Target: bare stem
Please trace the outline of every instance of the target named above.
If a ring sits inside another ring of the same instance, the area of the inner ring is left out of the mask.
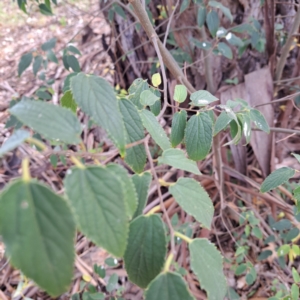
[[[171,253],[174,254],[175,254],[174,232],[171,222],[164,204],[160,187],[159,181],[154,165],[152,157],[150,151],[148,143],[150,138],[150,136],[148,135],[144,142],[145,148],[147,155],[154,179],[155,183],[157,187],[157,190],[160,202],[161,210],[163,213],[166,219],[170,232]]]
[[[282,53],[278,62],[275,76],[275,80],[277,81],[281,79],[284,67],[292,45],[294,39],[294,35],[298,32],[300,24],[300,9],[298,9],[297,13],[296,13],[293,25],[288,37],[286,43],[282,49]]]

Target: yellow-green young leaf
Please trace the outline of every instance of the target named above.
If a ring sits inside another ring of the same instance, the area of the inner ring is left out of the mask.
[[[162,82],[161,77],[162,76],[158,73],[156,73],[152,75],[152,83],[154,87],[158,87],[161,83]]]
[[[285,244],[281,246],[280,246],[277,251],[278,256],[283,256],[288,254],[291,248],[290,249],[290,245],[286,244]]]
[[[123,120],[118,105],[118,101],[112,88],[108,82],[102,78],[92,75],[87,75],[80,73],[71,79],[71,89],[74,99],[84,112],[90,116],[100,126],[104,128],[119,149],[121,154],[125,154],[125,133]]]
[[[22,271],[24,275],[30,278],[45,291],[54,297],[59,295],[67,291],[71,282],[73,273],[75,224],[70,210],[65,200],[55,194],[47,187],[34,180],[27,182],[19,180],[5,188],[0,197],[0,234],[3,238],[4,243],[6,247],[6,253],[12,265]]]
[[[265,133],[270,133],[270,129],[268,124],[263,115],[260,111],[255,109],[251,109],[250,112],[250,117],[251,119],[254,123],[257,128],[261,130],[267,132]]]
[[[148,216],[140,216],[131,222],[127,248],[124,256],[125,268],[129,277],[129,280],[141,287],[146,288],[151,281],[160,273],[164,263],[166,252],[166,239],[164,225],[161,219],[158,215],[152,215]]]
[[[183,85],[176,85],[175,87],[174,96],[174,100],[180,103],[184,102],[187,96],[187,90],[185,86]]]
[[[159,123],[153,113],[145,109],[140,111],[140,115],[142,120],[143,125],[147,130],[156,143],[164,150],[165,150],[172,147],[169,140],[164,130]]]
[[[118,103],[119,103],[119,107],[122,115],[125,127],[126,137],[126,143],[132,143],[141,140],[145,137],[143,126],[139,113],[135,105],[130,101],[125,99],[121,99]],[[146,161],[146,154],[144,144],[140,144],[133,147],[126,149],[126,153],[125,160],[127,164],[131,167],[134,172],[139,173],[143,172]]]
[[[127,244],[128,228],[128,219],[126,211],[125,198],[125,190],[124,183],[120,181],[118,177],[111,171],[105,168],[92,166],[84,169],[74,168],[69,170],[65,179],[65,190],[72,208],[75,214],[76,222],[80,230],[97,245],[102,247],[112,254],[118,257],[123,256]]]
[[[205,106],[209,104],[218,100],[218,98],[214,96],[210,93],[207,91],[203,90],[199,90],[191,94],[190,98],[192,102],[189,104],[196,106]]]
[[[136,78],[138,79],[135,79],[131,86],[130,86],[128,91],[129,93],[128,99],[139,109],[142,109],[143,107],[143,106],[140,102],[140,96],[143,91],[149,89],[149,85],[148,85],[147,81],[140,78]]]
[[[223,273],[223,264],[222,257],[220,253],[212,243],[206,239],[201,238],[199,239],[195,239],[189,244],[190,256],[190,265],[192,270],[197,277],[200,283],[201,288],[207,292],[208,300],[219,300],[224,299],[227,291],[227,286],[226,279]]]
[[[172,146],[173,147],[175,147],[181,143],[184,137],[185,129],[186,129],[187,117],[187,112],[183,110],[179,112],[177,112],[173,115],[172,124],[172,129],[170,138]]]
[[[160,99],[160,97],[156,96],[152,91],[148,90],[144,90],[141,94],[140,97],[140,101],[143,106],[152,106],[156,101]]]
[[[169,190],[178,204],[180,205],[182,209],[192,216],[206,228],[210,229],[213,216],[214,210],[213,204],[208,194],[203,188],[196,180],[189,178],[180,178],[175,184],[170,186]]]
[[[260,191],[263,193],[267,192],[275,188],[284,183],[294,176],[295,172],[295,170],[291,168],[287,167],[283,167],[283,168],[278,169],[271,173],[263,182],[261,186]]]
[[[171,148],[164,151],[163,150],[162,156],[158,158],[158,163],[161,164],[166,164],[176,168],[179,169],[196,174],[196,175],[200,175],[201,173],[199,170],[196,162],[191,160],[187,158],[186,157],[183,151],[179,149],[175,149]]]
[[[63,107],[67,108],[71,110],[75,113],[76,113],[77,107],[77,105],[73,98],[71,91],[66,91],[60,101],[62,107]]]
[[[132,218],[137,208],[138,204],[138,200],[136,191],[132,180],[129,176],[127,171],[121,165],[115,164],[111,163],[113,164],[108,164],[106,168],[114,173],[114,175],[118,177],[120,181],[124,183],[124,199],[127,211],[127,214],[130,220]]]
[[[148,192],[152,178],[152,177],[151,173],[147,172],[140,174],[136,174],[132,176],[132,180],[138,197],[138,206],[136,210],[133,218],[135,218],[142,214],[148,198]]]
[[[70,144],[76,144],[80,143],[81,126],[76,116],[69,110],[65,108],[40,101],[30,100],[22,100],[11,108],[10,107],[10,112],[20,120],[24,124],[28,126],[48,139],[64,142]]]
[[[149,286],[146,292],[146,300],[156,300],[160,299],[167,300],[194,300],[195,298],[191,295],[189,291],[186,283],[179,274],[171,272],[165,272],[167,273],[162,273],[153,280]]]
[[[195,161],[204,159],[210,151],[212,145],[213,131],[213,123],[211,119],[208,114],[204,113],[199,113],[199,114],[192,116],[188,122],[186,127],[185,134],[186,149],[189,157],[190,158]]]
[[[0,157],[4,155],[6,153],[16,148],[21,144],[30,136],[30,132],[26,130],[20,129],[16,131],[3,143],[3,144],[0,148]]]

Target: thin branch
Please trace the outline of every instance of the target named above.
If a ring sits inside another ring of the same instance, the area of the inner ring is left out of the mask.
[[[300,23],[300,9],[298,9],[297,13],[296,13],[292,28],[287,39],[286,43],[283,48],[282,51],[280,58],[278,62],[276,70],[275,79],[277,81],[281,79],[284,67],[287,59],[289,55],[290,49],[292,45],[294,38],[294,34],[297,34],[299,29]]]
[[[164,114],[168,104],[167,91],[167,78],[164,65],[163,59],[158,46],[157,39],[158,38],[157,36],[153,36],[152,39],[152,41],[156,51],[160,64],[162,73],[164,90],[163,89],[164,97],[164,102],[163,107],[160,112],[157,118],[159,120],[163,115]]]
[[[164,39],[163,44],[166,47],[167,38],[169,34],[170,28],[172,21],[172,20],[174,17],[174,15],[179,3],[179,0],[177,0],[176,4],[169,18],[169,19],[166,30]]]
[[[138,18],[149,39],[153,41],[153,37],[157,38],[158,47],[160,51],[161,55],[166,66],[172,74],[177,80],[181,79],[188,90],[194,92],[196,91],[189,81],[185,77],[182,71],[173,57],[163,44],[159,39],[154,29],[144,8],[139,0],[129,0],[129,3],[131,3]]]
[[[144,141],[145,148],[149,162],[157,189],[158,194],[160,202],[161,208],[166,219],[170,232],[170,233],[171,253],[175,255],[175,248],[174,235],[174,231],[169,217],[166,209],[164,203],[162,196],[159,180],[155,169],[152,157],[150,151],[148,143],[150,138],[149,134]]]

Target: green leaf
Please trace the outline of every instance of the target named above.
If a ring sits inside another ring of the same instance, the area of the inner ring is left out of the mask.
[[[97,245],[102,247],[115,256],[120,257],[123,255],[126,247],[128,232],[128,219],[126,212],[124,185],[114,173],[108,169],[101,167],[96,167],[92,166],[84,169],[74,168],[70,169],[65,179],[65,190],[75,215],[76,221],[80,230]]]
[[[153,113],[145,109],[140,111],[140,115],[142,120],[143,125],[147,130],[156,143],[164,150],[165,150],[172,147],[169,140],[164,130],[159,123]]]
[[[185,134],[186,148],[189,158],[195,161],[204,159],[210,151],[212,144],[213,124],[211,119],[208,114],[204,113],[199,113],[199,114],[192,116],[187,123]]]
[[[129,93],[128,99],[133,102],[134,105],[137,106],[138,109],[142,109],[143,107],[143,106],[140,102],[140,96],[143,91],[149,89],[149,85],[148,85],[147,81],[140,78],[136,79],[135,79],[131,86],[130,86],[128,91]]]
[[[292,155],[296,158],[299,163],[300,163],[300,155],[295,153],[291,153],[291,155]]]
[[[225,16],[229,19],[232,24],[233,21],[233,17],[229,9],[230,8],[225,7],[224,5],[217,1],[209,1],[208,4],[209,6],[214,7],[220,9]]]
[[[106,130],[106,131],[120,150],[121,154],[125,154],[125,131],[122,116],[119,110],[117,99],[112,88],[107,81],[102,78],[92,75],[87,75],[80,73],[71,79],[71,89],[74,98],[77,103],[85,113],[92,117],[95,122]]]
[[[189,178],[179,178],[177,182],[169,187],[170,192],[181,207],[185,211],[192,216],[206,228],[210,229],[213,216],[214,210],[213,204],[208,194],[203,188],[196,180]]]
[[[199,5],[197,16],[197,23],[199,27],[201,27],[205,24],[206,16],[206,7],[201,5],[200,7]]]
[[[187,90],[185,86],[183,85],[176,85],[175,87],[174,96],[174,100],[180,103],[184,102],[187,96]]]
[[[42,4],[39,4],[39,9],[42,14],[48,16],[52,16],[53,14],[51,10],[51,8],[50,8],[46,5],[44,3],[40,3]]]
[[[206,239],[200,238],[202,239],[195,239],[189,244],[190,256],[190,262],[191,268],[197,277],[200,283],[202,289],[206,290],[208,296],[208,300],[217,300],[224,299],[225,295],[227,291],[227,286],[225,277],[223,273],[223,266],[222,257],[219,252],[216,248],[211,242]]]
[[[162,156],[158,158],[158,163],[161,164],[166,164],[176,168],[179,169],[196,174],[197,175],[201,175],[201,173],[199,170],[196,162],[186,158],[186,157],[183,151],[179,149],[171,149],[173,148],[163,151]]]
[[[156,101],[160,99],[159,97],[154,94],[154,93],[149,90],[143,90],[140,96],[140,101],[143,106],[149,106],[153,105]]]
[[[60,100],[61,106],[69,109],[75,113],[76,113],[77,109],[77,105],[73,98],[72,94],[70,90],[69,90],[65,92],[63,96]]]
[[[150,106],[150,109],[152,113],[156,116],[158,116],[161,110],[161,100],[157,100],[154,104]]]
[[[292,269],[292,273],[293,279],[295,283],[299,283],[300,281],[300,276],[297,270],[293,267]]]
[[[128,274],[129,280],[141,287],[146,288],[151,281],[160,273],[164,263],[166,252],[166,239],[164,225],[161,219],[158,215],[152,215],[148,216],[140,216],[131,222],[127,248],[124,256],[125,268]]]
[[[270,250],[264,250],[266,251],[262,251],[258,257],[258,261],[261,261],[266,259],[270,256],[271,256],[273,252]]]
[[[74,55],[67,55],[67,61],[68,65],[75,73],[79,73],[81,70],[79,63],[77,59]]]
[[[262,239],[263,236],[261,231],[260,228],[255,226],[255,227],[252,228],[252,236],[253,234],[256,238],[261,239]]]
[[[229,142],[224,145],[234,144],[238,144],[242,136],[242,132],[240,124],[236,116],[235,117],[230,123],[230,132],[233,139]]]
[[[292,300],[299,300],[299,288],[297,284],[293,283],[291,288],[291,292]]]
[[[250,142],[251,136],[251,120],[249,114],[250,113],[238,113],[237,116],[242,126],[242,130],[246,140],[246,144],[248,144]]]
[[[120,99],[122,100],[118,101],[120,110],[123,117],[124,125],[125,125],[126,139],[127,143],[132,143],[143,139],[145,136],[141,119],[138,111],[134,104],[130,101],[125,99]],[[127,164],[131,167],[134,172],[139,173],[143,172],[146,161],[147,156],[146,154],[144,145],[140,144],[130,148],[126,149],[126,153],[125,160]]]
[[[55,194],[47,187],[34,180],[27,182],[21,180],[17,180],[6,188],[2,193],[0,199],[0,230],[6,249],[6,253],[9,258],[11,264],[22,271],[24,275],[32,279],[43,289],[49,294],[53,296],[58,296],[67,291],[71,282],[73,276],[74,248],[75,226],[72,215],[69,208],[64,199]]]
[[[230,32],[225,36],[227,37],[225,37],[228,43],[234,46],[241,47],[245,46],[244,45],[244,44],[243,40],[238,37],[234,34]]]
[[[74,114],[67,109],[59,106],[57,106],[40,101],[30,100],[22,100],[17,104],[13,106],[10,110],[11,114],[17,117],[20,121],[45,137],[45,138],[53,140],[59,140],[69,144],[76,144],[80,143],[81,126],[78,120]]]
[[[247,267],[247,266],[246,264],[242,264],[238,266],[235,271],[235,275],[237,276],[241,275],[246,271]]]
[[[173,115],[172,124],[172,129],[170,138],[172,146],[173,147],[175,147],[180,144],[184,137],[185,129],[186,129],[187,117],[187,112],[184,110],[179,111],[181,112],[177,112]]]
[[[190,39],[193,44],[198,48],[205,50],[208,50],[212,48],[212,43],[208,41],[200,41],[194,38],[192,38]]]
[[[275,188],[289,180],[290,178],[294,176],[295,172],[295,170],[288,167],[284,167],[279,169],[278,169],[271,173],[263,182],[261,186],[260,191],[263,193],[267,192]]]
[[[209,31],[214,38],[216,35],[216,33],[220,25],[220,21],[218,15],[216,11],[213,10],[209,12],[206,17],[206,21]]]
[[[132,181],[135,187],[136,192],[138,197],[138,206],[133,217],[134,218],[138,217],[139,215],[143,214],[143,211],[147,202],[148,196],[148,192],[152,178],[152,177],[151,173],[147,172],[140,174],[136,174],[132,176]]]
[[[190,0],[183,0],[181,5],[180,8],[180,13],[184,12],[189,6],[190,4]]]
[[[0,157],[1,157],[6,153],[16,148],[21,144],[29,137],[30,137],[30,132],[26,130],[20,129],[16,131],[2,144],[2,145],[0,148]]]
[[[218,98],[212,95],[212,94],[205,90],[200,90],[191,94],[190,98],[192,102],[191,105],[198,106],[205,106],[209,104],[218,100]]]
[[[51,100],[52,98],[52,94],[49,93],[48,90],[39,90],[36,92],[36,96],[40,99],[45,100]]]
[[[32,52],[28,53],[23,55],[22,56],[18,65],[18,76],[20,77],[23,72],[29,67],[32,61],[33,55],[32,57]]]
[[[57,40],[56,38],[52,38],[46,42],[45,43],[41,45],[41,49],[46,52],[47,51],[53,49],[55,47]]]
[[[70,45],[67,47],[67,50],[75,54],[81,55],[81,52],[77,49],[79,48],[74,47],[76,46]]]
[[[233,58],[233,54],[231,49],[227,44],[223,42],[219,42],[218,45],[218,49],[222,55],[229,59],[232,59]]]
[[[220,131],[224,130],[233,119],[231,114],[229,114],[225,111],[222,111],[220,115],[218,117],[215,124],[214,129],[214,136],[218,134]]]
[[[46,54],[47,55],[47,59],[50,61],[55,63],[58,64],[58,62],[57,58],[55,54],[52,50],[48,50]]]
[[[33,64],[33,72],[35,76],[36,76],[41,66],[43,60],[42,56],[38,55],[36,56],[35,56]]]
[[[272,229],[274,230],[278,230],[278,231],[282,230],[286,230],[291,228],[292,226],[292,224],[290,220],[286,219],[282,219],[277,222],[273,224],[272,225]]]
[[[115,164],[107,164],[107,169],[113,172],[116,177],[124,184],[124,199],[127,211],[127,214],[130,220],[132,218],[137,208],[138,204],[138,200],[136,191],[132,180],[129,176],[127,171],[121,165]]]
[[[250,117],[251,119],[254,123],[257,128],[267,133],[270,133],[270,129],[269,126],[264,117],[260,111],[255,109],[251,109],[250,112]]]
[[[121,6],[115,3],[113,6],[114,11],[119,15],[125,20],[126,20],[126,16],[125,12]]]
[[[63,64],[65,68],[65,69],[69,71],[70,66],[69,65],[67,60],[68,56],[65,51],[62,58],[63,62]]]
[[[68,75],[67,76],[64,81],[63,89],[63,93],[64,93],[69,90],[70,90],[70,84],[71,78],[77,75],[79,73],[71,73]]]
[[[162,273],[153,280],[149,286],[146,292],[146,300],[156,300],[160,299],[167,300],[194,300],[195,298],[191,295],[189,291],[186,283],[179,274],[171,272],[165,272],[167,273]]]

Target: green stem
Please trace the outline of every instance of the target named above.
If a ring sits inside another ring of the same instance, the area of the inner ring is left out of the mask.
[[[168,272],[171,264],[173,260],[174,256],[172,252],[171,252],[168,257],[165,264],[164,268],[164,272]]]
[[[153,37],[157,39],[158,47],[164,62],[164,63],[174,77],[180,81],[181,79],[183,83],[191,93],[196,91],[189,81],[187,80],[182,71],[173,57],[167,49],[159,39],[156,32],[153,27],[152,23],[151,23],[147,14],[140,0],[129,0],[130,5],[131,4],[138,19],[150,40],[153,41]]]
[[[175,231],[174,234],[176,236],[180,238],[188,243],[191,243],[193,240],[189,238],[185,235],[180,233],[180,232]]]
[[[300,24],[300,10],[298,7],[298,10],[295,16],[294,22],[291,30],[287,39],[286,43],[283,48],[282,51],[280,58],[278,62],[276,70],[275,79],[277,81],[281,79],[283,70],[288,56],[294,39],[294,35],[297,34]]]
[[[48,149],[47,148],[46,144],[45,144],[41,141],[35,138],[31,137],[30,137],[25,140],[29,143],[32,143],[33,144],[39,148],[44,151]]]
[[[79,159],[78,160],[75,156],[71,156],[70,158],[73,163],[79,168],[81,169],[85,169],[85,166],[81,163]]]
[[[30,182],[31,178],[29,166],[29,161],[28,157],[27,157],[22,160],[22,177],[23,181],[27,183]]]

